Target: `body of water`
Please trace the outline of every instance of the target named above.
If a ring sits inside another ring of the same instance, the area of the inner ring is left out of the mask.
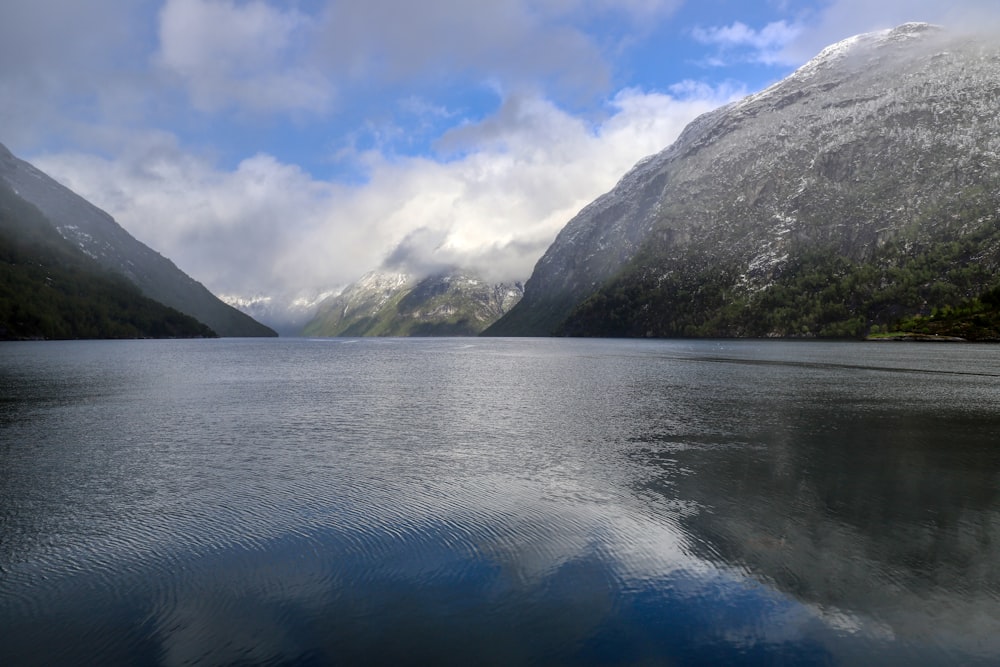
[[[194,665],[269,664],[674,664],[917,665],[998,664],[1000,655],[1000,347],[972,345],[528,339],[226,340],[11,343],[0,345],[0,665],[103,664]]]

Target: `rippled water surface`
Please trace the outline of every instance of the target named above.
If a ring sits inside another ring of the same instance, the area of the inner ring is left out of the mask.
[[[0,664],[763,664],[998,664],[1000,655],[1000,347],[967,345],[467,339],[7,343],[0,345]]]

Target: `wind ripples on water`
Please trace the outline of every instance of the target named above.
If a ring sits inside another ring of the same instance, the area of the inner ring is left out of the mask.
[[[1000,655],[997,642],[934,613],[911,611],[918,600],[934,598],[957,619],[997,610],[999,585],[983,542],[997,536],[999,455],[992,448],[1000,361],[989,347],[972,360],[949,347],[937,359],[868,357],[871,347],[769,347],[765,344],[429,340],[421,341],[244,341],[72,343],[0,349],[3,469],[0,473],[0,615],[19,640],[0,650],[0,662],[76,661],[61,645],[73,641],[107,663],[201,664],[286,662],[597,663],[671,659],[682,662],[787,661],[825,665],[862,654],[902,662],[921,642],[913,628],[947,627],[927,655],[984,659]],[[936,438],[960,425],[963,435],[945,451],[935,447]],[[57,641],[47,629],[58,616],[66,639]]]

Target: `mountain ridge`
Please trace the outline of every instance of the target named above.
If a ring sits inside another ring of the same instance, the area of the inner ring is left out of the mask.
[[[37,208],[17,195],[4,181],[0,179],[0,340],[99,338],[166,338],[215,337],[216,333],[196,319],[142,295],[137,287],[123,276],[108,270],[63,237]]]
[[[29,163],[16,157],[0,143],[0,177],[17,196],[36,207],[63,238],[75,245],[105,268],[124,277],[137,286],[145,296],[187,314],[204,323],[221,336],[276,336],[275,332],[218,299],[202,285],[176,267],[174,263],[134,238],[109,215]]]
[[[467,336],[476,335],[510,309],[521,297],[523,287],[518,283],[490,283],[469,272],[454,270],[423,277],[392,271],[371,271],[339,293],[326,299],[318,306],[316,315],[303,329],[303,334],[309,336]]]
[[[670,146],[640,162],[611,189],[572,218],[534,268],[521,302],[484,333],[488,335],[741,336],[857,335],[908,310],[927,310],[946,298],[956,302],[989,288],[1000,253],[996,222],[1000,191],[1000,126],[995,111],[1000,98],[1000,49],[993,40],[973,39],[927,24],[906,24],[894,29],[852,37],[829,47],[785,79],[760,92],[700,116]],[[926,263],[946,272],[943,279],[921,276],[911,291],[894,294],[882,283],[905,282]],[[830,265],[824,278],[844,294],[822,294],[817,308],[795,301],[824,292],[825,284],[811,284],[814,264]],[[980,236],[976,247],[946,247]]]

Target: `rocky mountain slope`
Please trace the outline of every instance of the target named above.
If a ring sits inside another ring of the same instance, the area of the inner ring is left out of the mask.
[[[120,275],[108,271],[74,245],[65,240],[38,209],[18,196],[0,180],[0,340],[35,339],[184,337],[208,337],[216,335],[207,326],[191,317],[142,295],[137,287]]]
[[[135,239],[108,215],[28,163],[14,156],[0,144],[0,180],[7,185],[16,196],[38,209],[59,234],[107,270],[125,277],[148,297],[188,315],[207,325],[221,336],[275,336],[275,332],[216,298],[202,285],[181,271],[170,261]]]
[[[858,36],[833,45],[783,81],[763,91],[697,118],[669,148],[639,163],[613,189],[572,218],[536,266],[520,303],[485,333],[499,335],[722,336],[856,336],[899,317],[971,298],[994,286],[1000,256],[1000,44],[994,39],[955,34],[926,24],[907,24],[892,30]]]
[[[523,287],[517,283],[491,284],[471,275],[460,273],[441,274],[419,279],[403,273],[371,272],[341,293],[322,302],[314,319],[304,328],[303,333],[309,336],[457,336],[476,335],[508,311],[523,295]]]

